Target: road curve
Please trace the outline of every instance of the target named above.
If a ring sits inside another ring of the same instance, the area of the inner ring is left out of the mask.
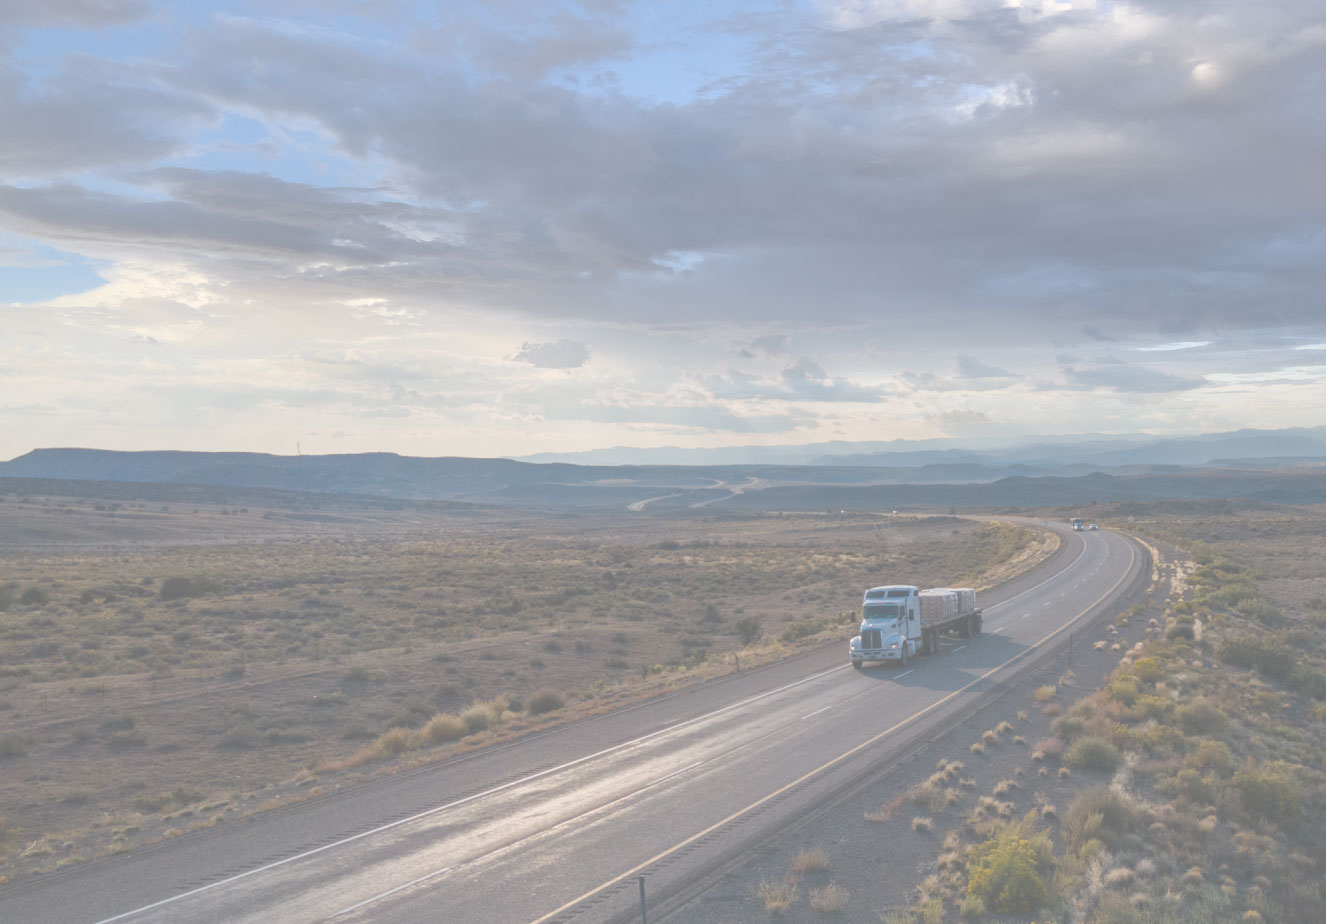
[[[665,894],[843,790],[932,735],[948,721],[979,708],[982,697],[1082,624],[1113,605],[1144,573],[1145,556],[1134,542],[1108,531],[1080,535],[1065,530],[1063,547],[1044,566],[983,596],[986,633],[973,639],[947,642],[939,657],[916,660],[909,671],[883,666],[854,672],[846,663],[846,643],[647,703],[296,807],[206,831],[127,857],[0,890],[0,920],[60,924],[362,921],[397,922],[429,920],[490,924],[607,921],[635,907],[637,875],[646,875],[652,895]]]

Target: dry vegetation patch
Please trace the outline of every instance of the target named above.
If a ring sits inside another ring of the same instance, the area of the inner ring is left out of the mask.
[[[409,763],[433,759],[612,705],[849,636],[862,588],[900,574],[920,584],[990,584],[1012,558],[1029,565],[1047,550],[1027,529],[944,517],[784,515],[539,516],[432,505],[310,510],[6,497],[0,510],[0,737],[0,812],[11,835],[0,842],[0,860],[13,874],[118,851]],[[159,793],[201,793],[198,803],[162,802]]]

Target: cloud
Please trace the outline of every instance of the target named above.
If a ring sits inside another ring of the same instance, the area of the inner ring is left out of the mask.
[[[1092,340],[1102,342],[1114,342],[1118,339],[1103,332],[1093,325],[1087,324],[1081,328],[1083,334]]]
[[[1090,389],[1104,388],[1119,392],[1146,394],[1159,394],[1193,390],[1201,387],[1204,383],[1202,379],[1170,374],[1153,368],[1133,365],[1117,361],[1084,367],[1064,366],[1061,372],[1071,387]]]
[[[787,335],[764,335],[745,342],[737,348],[738,354],[749,359],[762,355],[769,357],[778,357],[786,354],[789,339]]]
[[[963,378],[1011,378],[1015,377],[1013,373],[999,367],[987,364],[969,354],[959,354],[956,359],[956,363],[959,376]]]
[[[125,25],[145,18],[150,12],[151,6],[144,0],[15,0],[0,6],[0,26],[87,28],[100,28]]]
[[[538,343],[524,342],[514,358],[517,362],[525,362],[540,368],[557,369],[570,369],[582,367],[589,360],[590,352],[586,344],[566,339],[562,339],[554,342]]]
[[[1140,346],[1133,349],[1139,352],[1168,352],[1192,349],[1205,346],[1210,345],[1211,341],[1183,341],[1177,342],[1147,346]]]

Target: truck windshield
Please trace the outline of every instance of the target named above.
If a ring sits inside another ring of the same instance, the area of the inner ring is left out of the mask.
[[[896,619],[902,614],[902,605],[895,603],[869,603],[863,607],[863,618],[867,620]]]

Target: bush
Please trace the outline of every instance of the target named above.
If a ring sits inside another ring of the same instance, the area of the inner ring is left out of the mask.
[[[1146,684],[1152,684],[1162,679],[1165,675],[1164,670],[1156,659],[1148,657],[1139,659],[1134,663],[1132,671],[1139,681]]]
[[[222,589],[218,582],[206,577],[196,576],[172,576],[163,580],[159,592],[160,598],[164,601],[190,598],[218,592]]]
[[[1294,669],[1289,679],[1289,686],[1297,692],[1318,700],[1326,700],[1326,671],[1306,666],[1301,666]]]
[[[1181,727],[1186,733],[1196,735],[1212,735],[1222,731],[1228,726],[1228,718],[1217,707],[1206,701],[1200,700],[1193,703],[1181,705],[1175,709],[1175,717]]]
[[[17,588],[13,582],[0,585],[0,612],[7,611],[13,606],[17,599]]]
[[[979,900],[984,908],[999,914],[1023,914],[1035,911],[1046,902],[1047,890],[1038,870],[1039,852],[1031,840],[1019,836],[1016,829],[1011,828],[976,846],[969,857],[969,874],[967,898]]]
[[[429,743],[438,744],[459,740],[469,733],[469,727],[465,720],[457,716],[449,714],[439,714],[430,719],[422,730],[422,734]]]
[[[393,728],[379,736],[371,746],[371,755],[377,759],[387,759],[394,758],[418,745],[416,734],[405,728]]]
[[[1071,741],[1084,733],[1086,729],[1085,722],[1077,716],[1067,715],[1056,719],[1052,725],[1052,731],[1055,736],[1067,742]]]
[[[1224,742],[1216,740],[1205,740],[1186,758],[1185,763],[1190,767],[1200,770],[1210,770],[1218,772],[1226,772],[1232,765],[1232,757],[1230,749]]]
[[[1064,763],[1075,769],[1112,773],[1119,765],[1121,758],[1118,748],[1103,739],[1093,736],[1087,736],[1076,739],[1064,753]]]
[[[762,626],[756,618],[746,617],[735,622],[734,629],[743,646],[751,644],[759,638],[762,633]]]
[[[26,589],[19,599],[19,603],[24,606],[43,606],[50,602],[50,597],[48,592],[41,588],[33,586]]]
[[[1108,845],[1112,845],[1131,832],[1136,824],[1136,815],[1131,802],[1107,785],[1097,785],[1083,790],[1076,796],[1063,816],[1063,831],[1065,840],[1073,847],[1080,847],[1093,837],[1099,838]]]
[[[0,758],[11,758],[28,756],[29,739],[24,734],[7,734],[0,736]]]
[[[564,698],[558,692],[547,690],[534,693],[525,703],[526,712],[530,715],[541,715],[561,709],[565,704]]]
[[[491,715],[488,709],[481,705],[473,705],[462,714],[461,718],[469,733],[477,733],[488,729],[491,721]]]
[[[1302,802],[1297,782],[1287,774],[1277,769],[1240,771],[1234,774],[1234,785],[1239,793],[1244,806],[1253,816],[1279,824],[1292,820],[1302,811]]]
[[[1288,646],[1278,639],[1256,635],[1245,635],[1225,639],[1217,646],[1216,657],[1233,666],[1257,670],[1262,674],[1283,681],[1289,678],[1294,667],[1294,656]]]

